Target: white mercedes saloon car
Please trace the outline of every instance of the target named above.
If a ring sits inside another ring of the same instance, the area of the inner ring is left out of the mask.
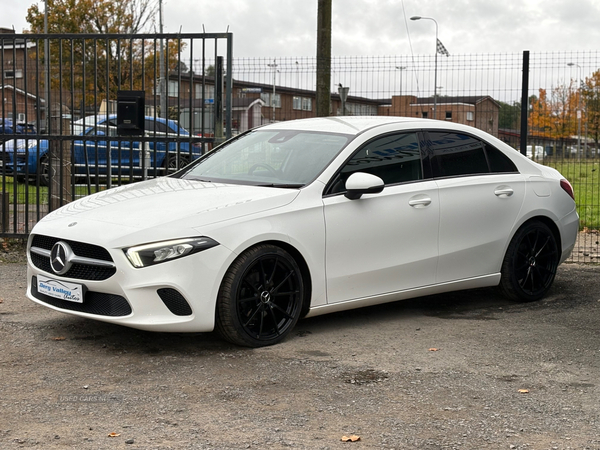
[[[537,164],[497,139],[477,129],[448,122],[397,117],[329,117],[277,123],[252,130],[225,143],[173,175],[111,189],[77,200],[47,215],[34,227],[28,242],[28,297],[36,303],[65,313],[146,330],[169,332],[217,332],[225,339],[240,346],[256,347],[275,344],[287,336],[300,318],[432,294],[498,285],[511,300],[528,301],[539,299],[551,288],[558,266],[573,250],[579,225],[572,187],[556,170]]]

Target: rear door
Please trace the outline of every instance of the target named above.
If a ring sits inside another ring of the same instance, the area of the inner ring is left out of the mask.
[[[525,197],[526,181],[511,161],[498,149],[474,136],[452,131],[430,131],[427,135],[428,154],[433,176],[439,188],[440,214],[439,243],[439,257],[437,282],[445,282],[486,275],[499,272],[510,232],[518,216]]]

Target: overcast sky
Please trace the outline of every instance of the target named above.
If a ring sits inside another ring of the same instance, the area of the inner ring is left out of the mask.
[[[411,51],[415,54],[431,54],[434,50],[435,23],[429,20],[409,21],[410,17],[415,15],[432,17],[438,22],[440,39],[451,54],[494,53],[508,53],[529,50],[533,52],[574,51],[597,51],[600,43],[600,0],[333,0],[332,39],[332,52],[333,56],[348,55],[410,55]],[[207,32],[223,32],[228,29],[233,33],[234,57],[314,57],[316,50],[316,32],[317,0],[163,0],[165,32],[201,33],[204,27]],[[18,33],[27,28],[26,12],[31,3],[26,0],[0,0],[0,27],[14,28]]]

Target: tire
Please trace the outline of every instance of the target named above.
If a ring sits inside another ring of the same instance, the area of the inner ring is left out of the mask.
[[[50,165],[49,160],[47,156],[42,156],[39,161],[38,171],[39,181],[40,186],[49,186],[50,179],[49,175],[50,171]]]
[[[180,154],[181,155],[176,155],[170,156],[172,155],[167,154],[164,164],[167,170],[167,174],[176,172],[177,171],[188,165],[190,161],[188,156]]]
[[[295,326],[301,314],[304,292],[304,284],[299,266],[291,255],[278,246],[263,244],[254,247],[245,252],[234,261],[225,275],[218,294],[216,316],[216,331],[226,340],[237,345],[256,348],[275,344],[283,340]]]
[[[527,223],[520,228],[514,236],[509,245],[502,265],[500,287],[504,294],[512,300],[524,302],[534,301],[543,297],[551,287],[557,270],[559,259],[559,253],[556,238],[548,226],[538,220]]]

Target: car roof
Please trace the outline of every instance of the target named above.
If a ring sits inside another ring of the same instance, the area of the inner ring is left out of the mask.
[[[423,128],[427,129],[438,128],[450,129],[467,131],[468,130],[473,131],[472,127],[462,125],[450,122],[429,119],[393,116],[332,116],[328,117],[302,119],[271,124],[261,128],[271,130],[277,129],[286,130],[317,131],[356,135],[373,128],[393,124],[398,124],[400,129],[407,128]]]
[[[93,125],[96,123],[100,123],[105,120],[106,120],[107,116],[100,114],[98,115],[91,115],[84,118],[79,119],[73,122],[75,124],[81,124],[85,123],[87,125]],[[155,120],[158,122],[166,123],[170,120],[164,118],[149,116],[145,116],[145,120]],[[108,116],[108,119],[116,119],[118,115],[112,114]]]

